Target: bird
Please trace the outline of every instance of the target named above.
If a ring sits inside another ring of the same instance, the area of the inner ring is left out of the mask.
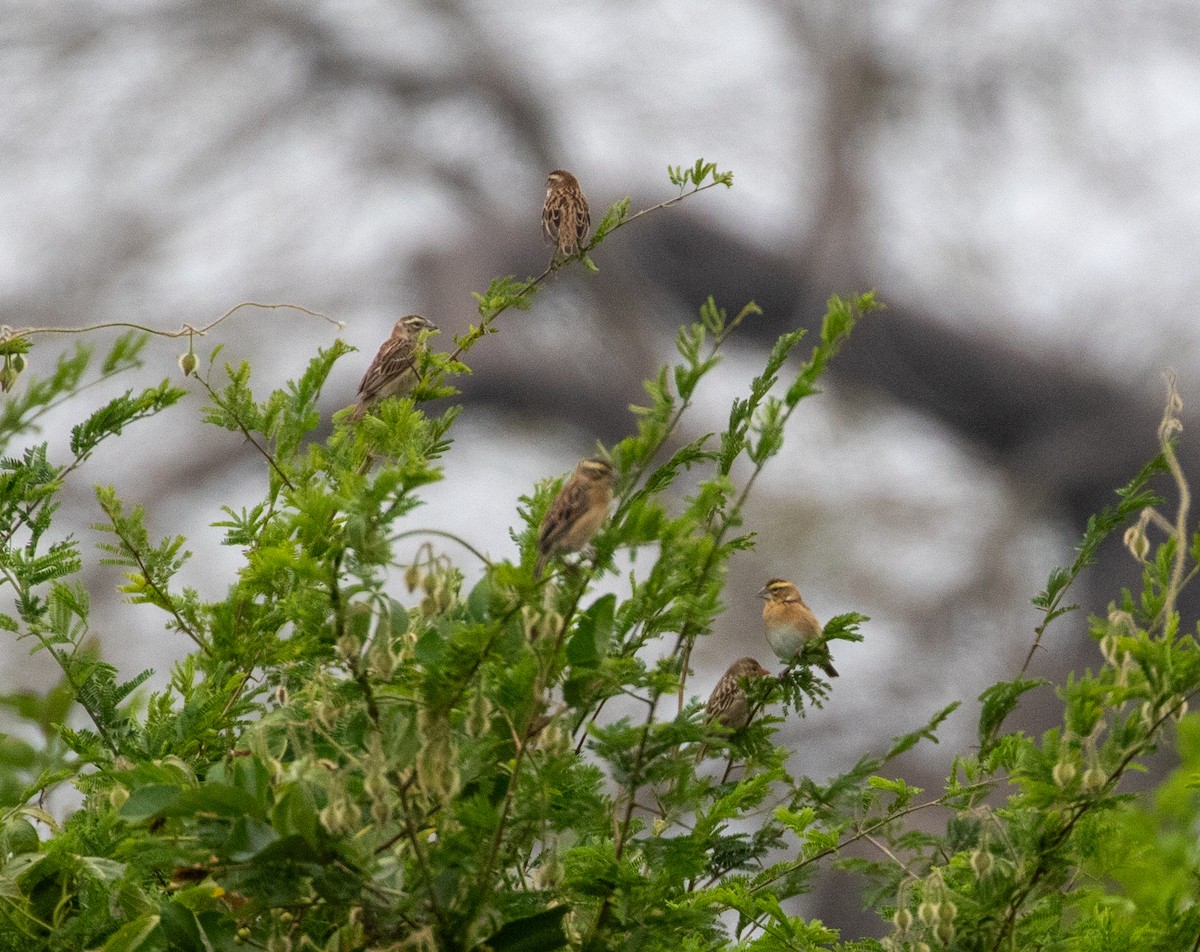
[[[824,629],[793,583],[774,577],[756,594],[766,600],[762,614],[767,639],[772,649],[779,658],[790,665],[807,642],[821,638]],[[838,673],[827,656],[818,663],[828,677],[837,677]]]
[[[538,556],[534,573],[535,579],[540,577],[546,563],[552,557],[581,549],[592,539],[606,519],[616,477],[615,470],[609,462],[600,458],[589,458],[581,461],[554,498],[540,526],[537,548]]]
[[[426,330],[437,330],[437,326],[422,316],[413,314],[404,317],[397,321],[389,338],[383,342],[367,369],[358,387],[356,404],[351,420],[359,420],[372,407],[384,398],[406,394],[411,390],[417,381],[416,362],[420,352],[420,333]]]
[[[752,714],[743,684],[749,677],[767,677],[771,674],[753,657],[743,657],[732,663],[716,684],[706,705],[706,721],[715,722],[732,731],[742,730],[749,722]]]
[[[576,253],[590,231],[590,215],[587,201],[575,176],[566,170],[556,170],[549,173],[547,181],[547,193],[542,215],[543,231],[548,239],[556,242],[556,256],[566,257]]]

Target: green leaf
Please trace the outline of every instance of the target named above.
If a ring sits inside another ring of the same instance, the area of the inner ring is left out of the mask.
[[[135,952],[143,947],[148,940],[158,928],[161,920],[158,914],[145,914],[119,928],[105,943],[103,947],[103,952]]]
[[[607,654],[612,635],[616,603],[616,595],[608,594],[596,600],[581,616],[574,633],[567,644],[567,658],[573,667],[595,669]]]
[[[568,905],[561,905],[527,917],[508,922],[493,936],[488,940],[488,946],[496,952],[538,952],[560,948],[567,945],[568,941],[561,922],[571,909]]]
[[[213,952],[213,946],[204,932],[194,912],[179,903],[172,901],[163,904],[161,908],[160,928],[167,939],[171,949],[183,952]]]
[[[132,791],[129,797],[118,811],[118,815],[127,822],[136,823],[167,812],[173,808],[185,791],[181,787],[168,785],[156,784],[138,788]]]
[[[979,721],[978,734],[981,746],[980,754],[981,758],[994,747],[994,735],[1008,716],[1016,707],[1021,696],[1028,691],[1047,683],[1044,679],[1019,679],[1011,682],[1000,682],[986,689],[978,698],[982,703]]]

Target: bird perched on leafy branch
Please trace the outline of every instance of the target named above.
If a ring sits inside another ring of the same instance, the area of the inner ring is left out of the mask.
[[[547,561],[552,557],[581,549],[590,541],[606,520],[616,477],[615,471],[610,463],[600,458],[583,459],[554,498],[541,524],[538,541],[538,557],[535,568],[535,578],[539,578]]]
[[[743,657],[732,663],[715,686],[706,705],[706,721],[718,723],[732,731],[742,730],[751,720],[751,711],[744,687],[745,681],[753,677],[767,677],[771,675],[755,658]]]
[[[351,420],[359,420],[371,408],[384,398],[408,394],[417,382],[416,365],[423,345],[420,340],[422,332],[437,330],[436,324],[419,315],[408,315],[396,322],[389,338],[383,342],[359,384],[357,402]]]
[[[705,717],[707,723],[720,725],[733,733],[747,726],[753,713],[745,690],[745,684],[750,678],[769,677],[770,673],[755,658],[743,657],[732,663],[716,684],[706,704]],[[696,755],[697,762],[703,759],[708,749],[708,743],[704,742]]]
[[[777,656],[786,663],[792,665],[807,642],[822,639],[824,628],[804,601],[795,585],[783,579],[773,578],[756,594],[766,600],[762,614],[767,640]],[[837,678],[838,674],[827,654],[818,663],[827,676]]]
[[[577,252],[590,231],[590,215],[587,201],[583,194],[577,178],[570,172],[556,169],[549,174],[547,182],[547,193],[542,215],[543,230],[547,238],[556,242],[556,256],[566,257]]]

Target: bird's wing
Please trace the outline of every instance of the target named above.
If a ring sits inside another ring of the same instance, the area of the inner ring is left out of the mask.
[[[358,395],[360,400],[369,402],[381,393],[389,383],[414,366],[414,342],[406,339],[389,339],[383,344],[368,368],[359,386]]]
[[[569,482],[556,497],[543,523],[539,537],[539,549],[543,552],[550,552],[567,533],[587,507],[588,497],[587,487],[578,482]]]

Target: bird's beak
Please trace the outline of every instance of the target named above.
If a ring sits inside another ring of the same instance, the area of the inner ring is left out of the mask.
[[[767,588],[765,586],[757,593],[757,597],[765,599],[769,598],[770,594]]]

